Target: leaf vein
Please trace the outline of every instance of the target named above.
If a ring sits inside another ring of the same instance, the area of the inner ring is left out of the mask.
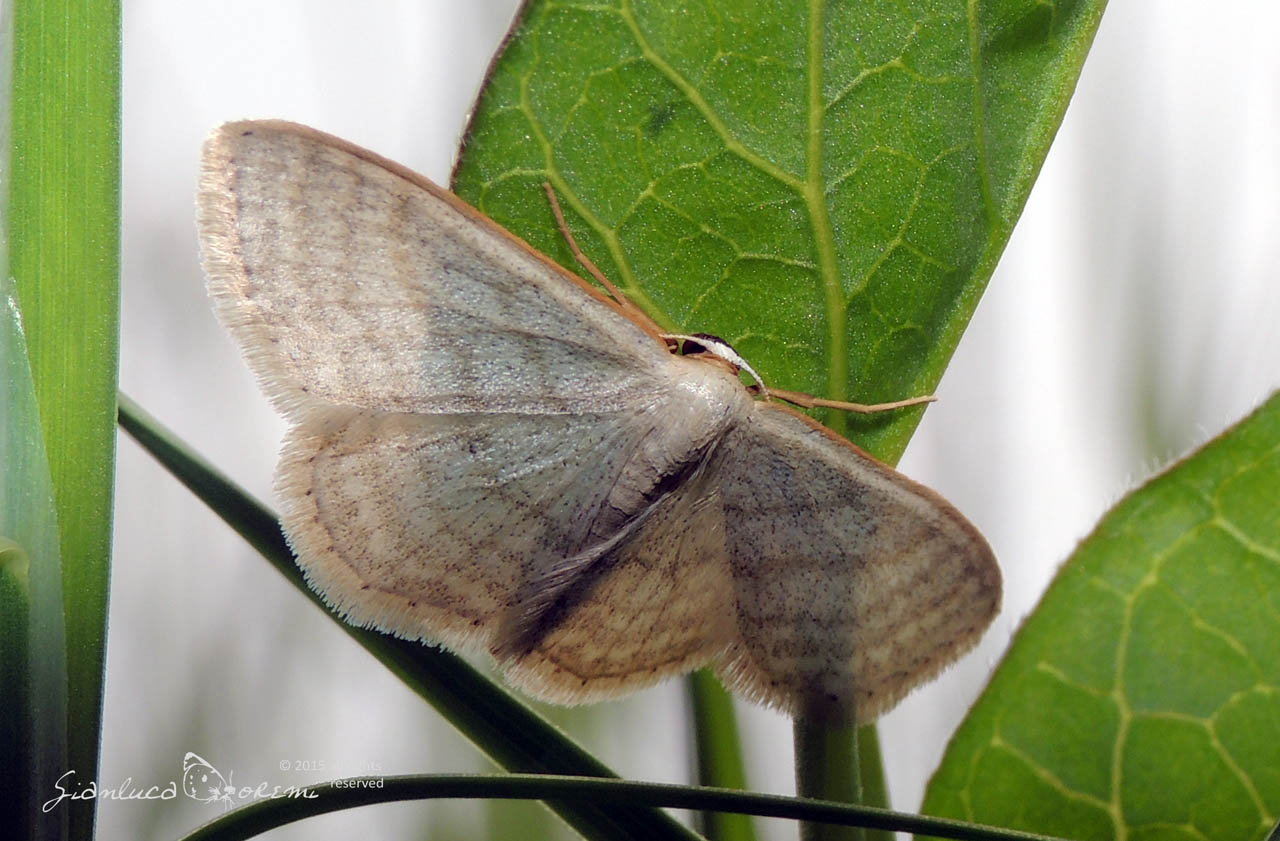
[[[631,8],[630,2],[624,2],[618,12],[627,26],[641,51],[642,56],[682,94],[721,139],[728,150],[756,168],[780,182],[799,191],[803,189],[803,181],[749,148],[737,138],[693,84],[666,61],[650,44],[640,29]]]

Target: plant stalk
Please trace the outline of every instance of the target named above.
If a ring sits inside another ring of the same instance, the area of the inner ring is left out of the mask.
[[[860,805],[862,801],[862,792],[858,745],[858,729],[856,725],[830,725],[820,714],[803,712],[796,716],[794,723],[796,788],[798,797]],[[806,821],[800,824],[800,838],[804,841],[866,841],[862,828],[818,823]]]

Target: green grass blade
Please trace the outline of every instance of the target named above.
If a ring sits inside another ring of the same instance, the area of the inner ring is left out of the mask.
[[[237,841],[301,819],[333,811],[377,803],[436,798],[544,799],[560,802],[588,802],[614,807],[641,804],[703,810],[717,810],[779,818],[873,828],[887,831],[926,832],[960,841],[1062,841],[1053,837],[871,808],[782,796],[610,779],[533,775],[480,776],[470,775],[424,775],[376,778],[358,778],[309,787],[307,798],[292,796],[261,800],[233,811],[185,836],[183,841]]]
[[[512,771],[609,776],[617,775],[518,699],[448,651],[343,623],[306,584],[281,531],[275,515],[193,452],[125,396],[120,396],[120,426],[255,548],[305,596],[340,624],[341,628],[435,708],[499,766]],[[699,837],[661,811],[643,807],[605,809],[587,802],[553,802],[547,804],[585,837],[607,839],[691,839]]]
[[[70,814],[66,809],[44,811],[41,806],[56,790],[55,783],[67,768],[67,689],[59,535],[50,474],[28,361],[20,306],[11,280],[0,275],[0,545],[0,712],[0,792],[0,823],[22,838],[59,839],[67,837]]]
[[[1207,841],[1262,841],[1280,816],[1280,463],[1280,394],[1276,394],[1246,419],[1116,505],[1066,563],[1020,631],[991,682],[955,736],[926,792],[924,808],[930,813],[1088,839],[1139,838],[1195,838]]]
[[[12,22],[7,201],[8,273],[15,279],[25,322],[30,364],[60,530],[63,612],[65,621],[68,749],[66,767],[83,780],[96,778],[100,736],[114,462],[118,319],[119,197],[120,12],[118,2],[74,2],[70,0],[12,0],[5,19]],[[88,838],[93,833],[94,802],[84,799],[60,806],[69,812],[71,836]]]

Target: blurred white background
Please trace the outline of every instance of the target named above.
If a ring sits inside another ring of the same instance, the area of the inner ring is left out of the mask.
[[[1004,611],[975,653],[881,720],[893,806],[914,811],[948,737],[1061,560],[1125,490],[1241,417],[1280,384],[1280,154],[1280,51],[1274,50],[1280,7],[1273,3],[1130,0],[1108,10],[1067,118],[1003,260],[900,468],[949,497],[990,538],[1007,578]],[[134,0],[125,9],[123,389],[249,490],[268,500],[281,426],[209,309],[198,264],[192,208],[199,144],[213,126],[231,118],[276,116],[319,126],[445,182],[466,112],[514,10],[515,0],[362,3],[240,0],[195,4]],[[483,759],[150,460],[121,437],[102,782],[180,780],[183,753],[194,750],[240,785],[301,784],[374,767],[384,773],[485,770]],[[689,778],[683,695],[675,682],[630,700],[560,717],[577,737],[626,777],[683,782]],[[382,806],[321,818],[276,834],[278,838],[342,837],[377,826],[378,838],[539,837],[537,814],[463,803]],[[172,802],[99,802],[101,838],[173,838],[218,813],[218,807],[180,797]],[[791,793],[790,723],[774,713],[741,706],[751,788]],[[786,822],[760,822],[766,837],[792,837]],[[280,770],[300,761],[314,770]]]

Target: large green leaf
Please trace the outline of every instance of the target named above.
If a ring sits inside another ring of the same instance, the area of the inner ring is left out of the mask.
[[[1280,393],[1237,426],[1118,504],[1068,561],[1019,635],[983,696],[956,735],[928,789],[924,806],[929,813],[1084,839],[1239,841],[1263,838],[1280,816]]]
[[[453,184],[455,191],[541,250],[571,266],[572,258],[554,224],[539,184],[549,179],[561,196],[583,249],[664,326],[721,334],[775,386],[870,403],[928,392],[937,383],[1018,216],[1060,120],[1104,5],[1100,0],[955,2],[684,2],[649,0],[577,3],[533,0],[496,63],[471,122]],[[922,412],[913,410],[859,421],[857,441],[882,458],[897,460]]]
[[[681,332],[706,331],[727,338],[773,386],[875,403],[926,393],[937,384],[1019,214],[1061,118],[1105,4],[1100,0],[1079,0],[1051,5],[1035,0],[994,0],[985,3],[891,2],[617,0],[583,3],[530,0],[490,74],[468,129],[452,189],[540,250],[576,268],[538,185],[548,180],[559,193],[577,237],[588,254],[659,323]],[[921,415],[917,409],[853,420],[837,412],[824,419],[881,458],[896,462]],[[827,778],[811,795],[846,798],[858,785]],[[854,765],[847,749],[844,756],[805,758],[828,768]],[[852,747],[852,739],[831,733],[803,744]],[[867,754],[875,754],[872,733],[863,734]]]

